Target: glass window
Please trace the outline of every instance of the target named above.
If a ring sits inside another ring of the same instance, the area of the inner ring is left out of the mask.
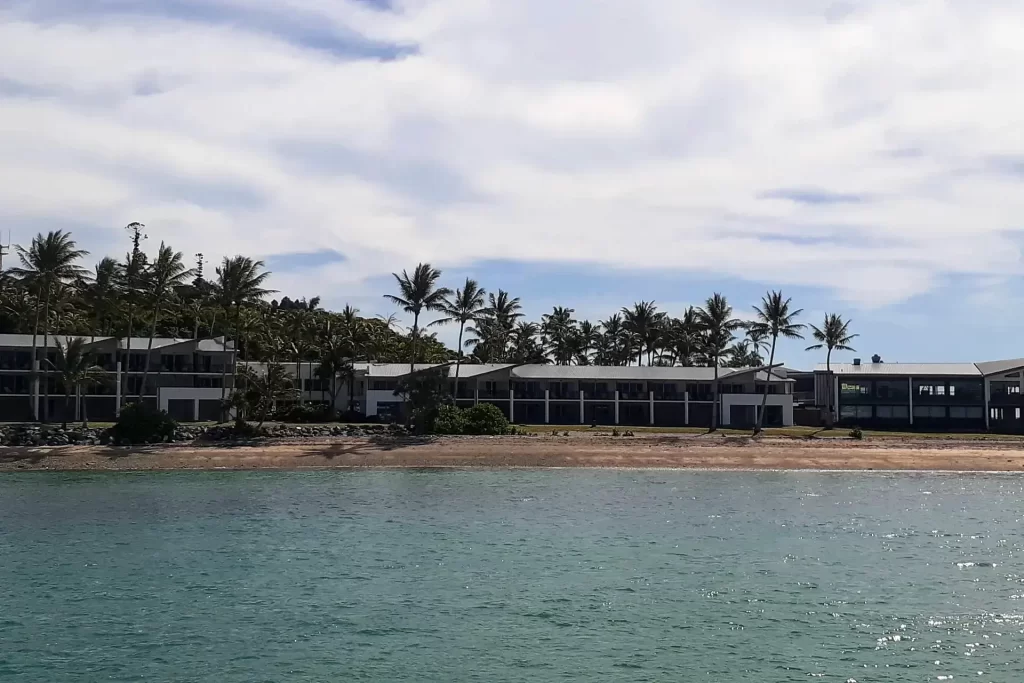
[[[908,419],[909,413],[908,406],[876,406],[876,416],[880,419]]]
[[[927,418],[942,419],[946,417],[946,408],[939,406],[914,406],[914,414],[915,418]]]
[[[950,419],[981,419],[983,416],[983,409],[979,407],[949,407],[949,415]]]
[[[866,396],[870,395],[871,391],[870,383],[866,382],[842,382],[840,389],[842,395],[851,396]]]
[[[908,397],[908,381],[880,381],[875,382],[876,390],[876,396],[879,398],[897,401],[906,401]]]

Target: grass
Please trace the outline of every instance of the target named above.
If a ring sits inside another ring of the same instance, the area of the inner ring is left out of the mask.
[[[516,425],[517,429],[530,433],[543,435],[558,432],[608,434],[614,429],[621,431],[631,431],[635,434],[664,434],[699,435],[709,433],[706,427],[654,427],[646,426],[638,427],[625,425],[592,427],[585,425]],[[984,441],[1024,441],[1024,435],[1016,435],[985,433],[900,432],[863,430],[864,439],[906,439]],[[828,439],[833,438],[849,438],[850,428],[838,427],[827,431],[817,427],[792,426],[794,427],[771,427],[763,429],[763,435],[767,437],[812,438]],[[724,436],[751,436],[751,429],[735,429],[721,428],[717,433]]]

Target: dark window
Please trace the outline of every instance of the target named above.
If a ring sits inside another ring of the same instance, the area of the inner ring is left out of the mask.
[[[941,406],[914,406],[914,417],[917,418],[942,419],[946,419],[946,409]]]
[[[909,407],[904,405],[900,405],[896,406],[876,406],[876,416],[880,419],[901,419],[905,420],[909,419]]]

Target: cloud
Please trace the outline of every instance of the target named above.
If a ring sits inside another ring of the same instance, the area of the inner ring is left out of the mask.
[[[242,252],[283,263],[273,287],[300,296],[322,292],[328,303],[365,295],[381,276],[423,260],[457,270],[493,260],[575,265],[603,276],[617,269],[712,275],[766,284],[820,288],[863,307],[885,306],[935,289],[950,278],[1007,278],[1021,271],[1021,174],[1024,65],[1018,57],[1024,7],[1008,0],[969,3],[789,0],[596,3],[586,0],[394,0],[388,3],[345,0],[20,1],[0,11],[0,148],[0,219],[23,241],[39,225],[89,225],[82,239],[95,254],[124,251],[123,225],[137,219],[182,250],[212,257]],[[295,266],[283,254],[345,253],[344,262]]]

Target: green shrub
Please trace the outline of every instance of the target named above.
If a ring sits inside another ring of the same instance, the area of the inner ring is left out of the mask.
[[[319,404],[306,404],[302,405],[292,405],[278,411],[274,414],[273,418],[277,421],[288,423],[322,423],[331,421],[330,410],[328,406]]]
[[[465,433],[475,435],[504,435],[509,433],[510,425],[506,417],[499,408],[491,404],[481,403],[463,411],[463,416],[465,420]]]
[[[110,436],[116,443],[135,444],[158,443],[172,440],[177,424],[167,413],[145,405],[141,403],[133,403],[126,406],[122,410],[116,423],[110,430]]]
[[[860,427],[854,427],[849,434],[850,437],[856,440],[863,440],[863,433]]]
[[[442,435],[460,435],[466,433],[467,422],[465,413],[467,412],[452,405],[446,405],[440,407],[437,415],[434,419],[431,433]]]

